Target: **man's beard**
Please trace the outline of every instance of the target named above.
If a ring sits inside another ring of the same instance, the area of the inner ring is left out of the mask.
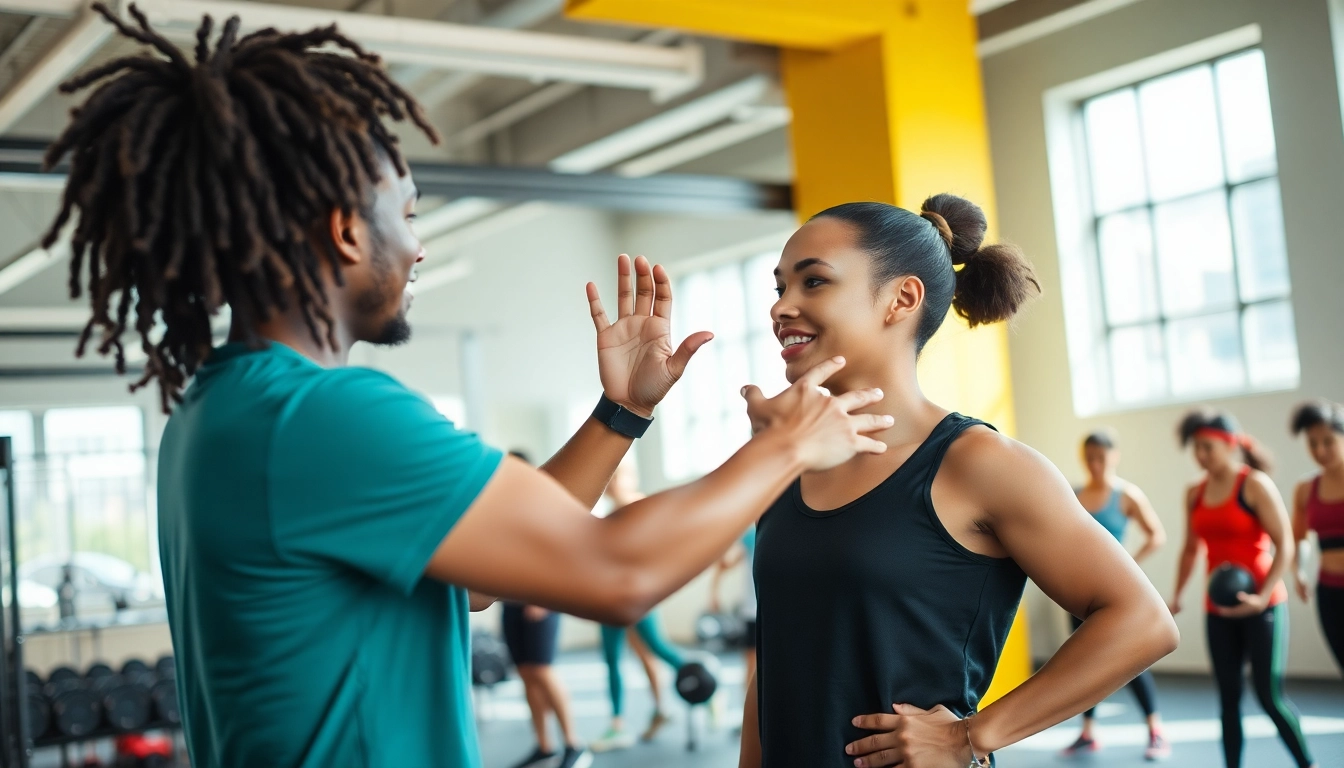
[[[412,329],[406,317],[405,310],[400,310],[394,318],[385,324],[378,335],[370,343],[380,346],[399,346],[409,341],[412,336]]]
[[[358,298],[356,304],[357,310],[363,314],[375,314],[380,312],[385,305],[385,299],[388,284],[392,278],[391,260],[385,254],[383,239],[375,229],[370,228],[373,236],[372,263],[375,274],[375,281],[373,286]],[[384,324],[372,338],[368,339],[369,343],[380,346],[397,346],[408,342],[412,335],[411,327],[406,316],[406,310],[397,296],[399,306],[395,316]]]

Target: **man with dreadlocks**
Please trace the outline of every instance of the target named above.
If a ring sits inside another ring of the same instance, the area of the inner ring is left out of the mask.
[[[411,227],[417,192],[385,119],[408,120],[435,137],[420,109],[368,53],[332,27],[291,35],[267,28],[239,38],[240,19],[229,18],[212,50],[212,22],[204,18],[191,62],[130,5],[134,27],[100,4],[94,7],[123,33],[158,52],[115,60],[64,83],[67,94],[101,82],[47,153],[48,166],[71,157],[63,206],[46,239],[48,246],[70,226],[72,295],[88,290],[93,312],[78,351],[92,339],[124,369],[122,338],[131,319],[148,362],[139,386],[156,381],[169,420],[161,443],[158,494],[161,553],[186,737],[193,766],[475,766],[480,762],[471,714],[467,612],[478,594],[498,595],[615,624],[628,624],[714,562],[801,471],[826,468],[885,446],[863,434],[889,425],[887,417],[849,413],[881,398],[870,389],[827,398],[819,387],[844,361],[827,360],[774,400],[748,387],[756,436],[721,468],[695,483],[635,502],[600,520],[589,514],[615,468],[708,333],[693,334],[674,353],[669,339],[670,283],[663,268],[619,258],[619,320],[610,323],[592,283],[588,288],[604,394],[593,416],[539,472],[456,429],[422,398],[384,374],[345,365],[354,343],[396,344],[409,338],[407,284],[425,254]],[[211,320],[225,304],[233,314],[228,344],[212,349]]]

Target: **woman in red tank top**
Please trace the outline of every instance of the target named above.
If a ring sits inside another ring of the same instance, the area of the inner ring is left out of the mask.
[[[1296,570],[1296,590],[1303,601],[1309,600],[1308,581],[1305,568],[1310,550],[1308,532],[1315,531],[1320,554],[1317,584],[1317,610],[1325,638],[1340,668],[1344,671],[1344,436],[1344,406],[1324,400],[1303,403],[1294,412],[1291,424],[1293,435],[1306,434],[1309,452],[1322,471],[1296,485],[1294,496],[1293,532],[1298,545],[1299,566]]]
[[[1283,669],[1286,658],[1288,619],[1285,602],[1287,595],[1282,578],[1292,559],[1289,521],[1281,496],[1266,473],[1269,459],[1229,414],[1202,408],[1187,415],[1178,427],[1182,445],[1190,445],[1205,476],[1187,489],[1188,522],[1174,597],[1170,605],[1173,615],[1181,610],[1181,598],[1202,548],[1207,554],[1207,571],[1229,562],[1251,572],[1258,589],[1253,593],[1240,593],[1241,604],[1227,609],[1206,600],[1206,628],[1211,661],[1220,696],[1224,753],[1227,768],[1240,768],[1243,740],[1240,708],[1244,667],[1249,657],[1255,693],[1300,768],[1313,765],[1294,705],[1282,694]]]

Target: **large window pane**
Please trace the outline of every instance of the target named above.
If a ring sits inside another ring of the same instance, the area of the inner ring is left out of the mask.
[[[1232,222],[1235,239],[1239,283],[1242,299],[1248,302],[1266,298],[1286,296],[1290,289],[1283,220],[1278,181],[1273,178],[1267,180],[1246,184],[1233,189],[1231,198]]]
[[[751,333],[760,330],[766,333],[771,333],[771,309],[778,298],[775,289],[776,282],[773,273],[778,264],[779,253],[767,253],[750,259],[746,264],[744,271],[744,279],[747,302],[747,325]]]
[[[1139,99],[1149,191],[1154,200],[1166,200],[1219,186],[1224,182],[1223,163],[1215,104],[1212,70],[1207,66],[1200,66],[1155,79],[1139,87]]]
[[[710,274],[701,272],[687,276],[675,286],[674,293],[673,330],[678,342],[693,332],[713,329],[715,325],[714,306],[714,284]]]
[[[737,410],[734,398],[740,400],[738,393],[743,386],[752,382],[748,344],[744,339],[722,341],[717,340],[710,343],[721,344],[719,351],[719,394],[722,411]]]
[[[1287,301],[1254,305],[1246,310],[1243,320],[1250,383],[1256,387],[1294,387],[1299,383],[1300,369],[1292,309]]]
[[[1166,341],[1173,395],[1198,395],[1239,390],[1245,387],[1246,379],[1242,356],[1241,336],[1236,311],[1174,321],[1167,325]]]
[[[139,408],[132,406],[52,409],[43,414],[45,454],[95,453],[121,451],[140,451],[144,449],[143,414]]]
[[[1227,171],[1230,180],[1234,183],[1250,178],[1274,174],[1277,169],[1275,144],[1263,51],[1253,50],[1218,62],[1216,71]]]
[[[1110,215],[1101,219],[1098,226],[1098,238],[1106,313],[1109,323],[1116,325],[1156,318],[1158,311],[1158,302],[1155,271],[1152,251],[1153,235],[1149,220],[1149,210],[1143,209]]]
[[[1088,154],[1094,207],[1098,213],[1105,213],[1141,204],[1146,200],[1146,193],[1136,96],[1131,88],[1093,99],[1086,104],[1083,111],[1088,144]]]
[[[701,348],[690,362],[684,375],[685,381],[678,385],[686,387],[688,404],[697,410],[697,415],[715,413],[720,410],[720,396],[721,388],[719,379],[721,342],[713,341]]]
[[[1110,335],[1110,352],[1113,394],[1118,403],[1136,403],[1163,397],[1167,392],[1167,373],[1163,355],[1162,340],[1159,326],[1154,324],[1142,326],[1117,329]]]
[[[715,269],[713,273],[714,293],[714,323],[713,330],[718,338],[740,339],[746,332],[746,319],[744,307],[744,289],[741,263],[731,263]]]
[[[1153,209],[1163,309],[1169,316],[1233,307],[1236,301],[1231,235],[1228,221],[1225,191],[1219,191],[1159,205]]]

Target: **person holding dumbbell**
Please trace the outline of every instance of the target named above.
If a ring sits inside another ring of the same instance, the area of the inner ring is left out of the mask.
[[[1296,708],[1282,693],[1289,624],[1283,578],[1293,559],[1290,522],[1282,498],[1268,474],[1271,459],[1253,438],[1243,432],[1231,414],[1202,407],[1187,414],[1178,425],[1180,445],[1190,447],[1204,475],[1186,490],[1187,525],[1174,594],[1169,606],[1173,615],[1180,612],[1182,595],[1202,549],[1206,553],[1208,573],[1213,574],[1226,565],[1246,570],[1251,576],[1246,589],[1224,597],[1213,588],[1205,602],[1208,647],[1220,698],[1223,749],[1227,768],[1240,768],[1243,744],[1240,703],[1243,689],[1243,668],[1249,656],[1255,692],[1299,768],[1313,765]]]
[[[419,194],[389,123],[409,119],[431,139],[438,138],[419,106],[373,56],[331,26],[296,34],[267,29],[240,36],[241,19],[202,20],[193,50],[182,51],[128,5],[133,24],[100,2],[92,6],[127,37],[154,48],[154,55],[129,55],[82,72],[62,86],[67,93],[98,86],[46,154],[53,166],[71,157],[63,203],[45,242],[74,231],[71,288],[89,291],[90,319],[77,350],[92,339],[123,368],[127,332],[146,357],[140,385],[156,385],[167,419],[158,456],[158,538],[189,763],[197,768],[481,764],[470,694],[468,611],[499,596],[613,624],[629,624],[711,565],[795,478],[886,447],[868,436],[892,420],[854,412],[882,399],[868,388],[829,398],[817,386],[845,365],[831,355],[777,397],[754,438],[717,469],[695,482],[634,502],[599,520],[589,514],[611,475],[709,333],[671,344],[671,282],[665,270],[623,255],[617,260],[618,313],[611,322],[592,283],[587,288],[602,394],[592,415],[550,461],[534,469],[452,425],[426,399],[387,374],[348,365],[354,344],[394,345],[410,339],[408,285],[426,254],[411,224]],[[230,307],[229,341],[216,348],[210,319]]]

